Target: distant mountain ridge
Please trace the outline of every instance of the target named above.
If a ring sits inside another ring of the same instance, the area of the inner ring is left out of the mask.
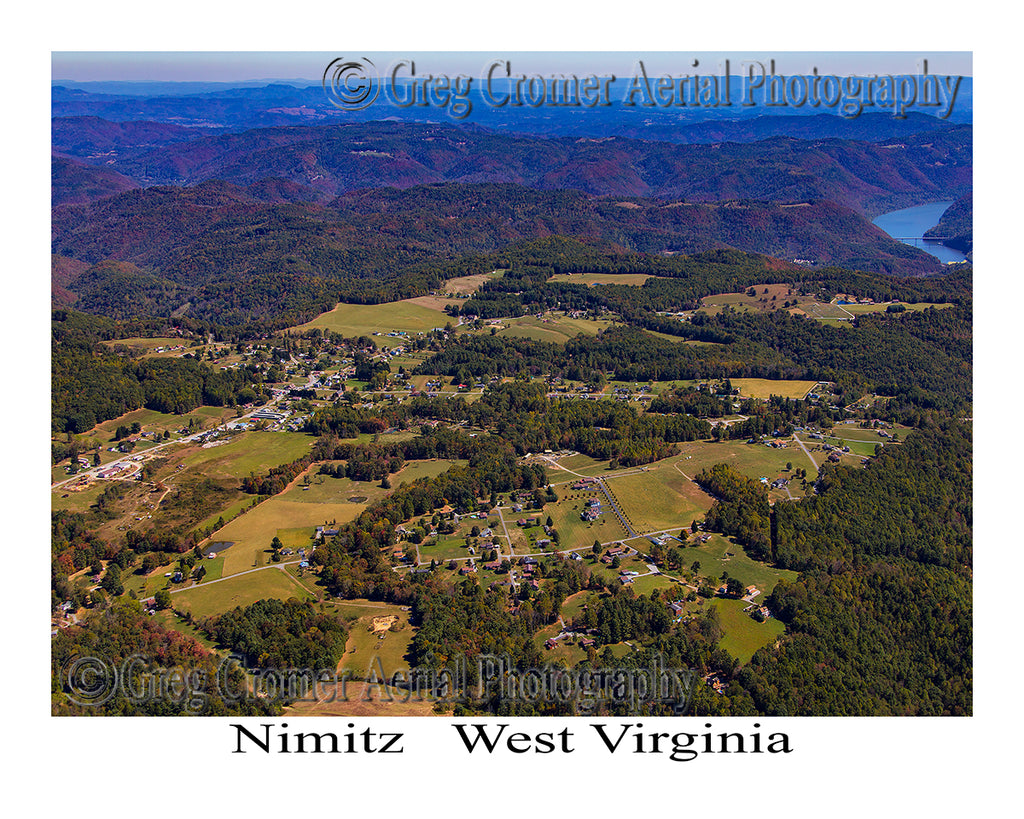
[[[132,83],[80,84],[76,87],[51,86],[52,116],[96,115],[111,120],[149,120],[187,125],[211,125],[234,130],[309,122],[348,123],[390,119],[411,122],[454,123],[447,109],[436,106],[398,106],[388,101],[386,93],[380,93],[373,104],[359,111],[341,110],[334,106],[319,81],[276,81],[261,83],[172,83],[144,84]],[[623,136],[684,142],[707,141],[688,128],[706,123],[748,122],[756,119],[813,121],[823,111],[832,118],[828,133],[806,133],[806,137],[839,136],[845,138],[886,138],[938,127],[946,123],[930,116],[931,111],[910,110],[906,121],[895,118],[891,113],[868,111],[851,118],[838,116],[835,109],[806,107],[770,108],[762,105],[742,106],[737,99],[742,83],[734,76],[734,104],[727,106],[648,107],[623,105],[631,82],[621,76],[609,86],[612,105],[596,109],[550,106],[496,106],[489,104],[478,81],[467,96],[473,107],[467,122],[501,132],[556,136]],[[958,88],[957,103],[950,113],[950,122],[970,123],[973,115],[973,77],[963,77]],[[869,137],[867,132],[876,127],[892,130],[887,135]],[[932,126],[919,126],[911,120],[919,116],[932,120]],[[724,135],[725,139],[743,139],[742,128],[734,135]],[[783,123],[778,133],[786,133],[790,127]],[[508,86],[498,83],[499,95]],[[864,127],[873,120],[881,125]]]
[[[311,189],[322,200],[365,187],[406,187],[443,182],[508,182],[546,190],[572,188],[594,195],[660,197],[704,202],[735,199],[758,199],[783,202],[830,200],[870,215],[941,198],[954,199],[969,192],[972,182],[972,139],[970,126],[959,126],[877,142],[829,138],[809,140],[777,136],[750,143],[684,144],[627,139],[545,138],[491,133],[475,127],[380,122],[337,126],[286,126],[176,140],[147,149],[135,147],[115,156],[108,166],[142,186],[158,184],[191,185],[219,178],[243,187],[273,177]],[[61,147],[77,144],[100,147],[95,119],[81,124],[93,137],[74,137],[68,120],[59,123]]]

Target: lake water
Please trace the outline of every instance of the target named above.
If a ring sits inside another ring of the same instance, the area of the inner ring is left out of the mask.
[[[934,256],[944,263],[964,261],[966,256],[936,241],[932,241],[921,238],[925,232],[937,224],[945,210],[953,203],[949,201],[932,203],[894,211],[879,216],[872,222],[891,236],[907,244],[917,247]]]

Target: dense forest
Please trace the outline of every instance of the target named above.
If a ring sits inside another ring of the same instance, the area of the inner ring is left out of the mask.
[[[336,617],[318,612],[311,604],[292,599],[286,601],[262,600],[244,608],[239,607],[212,618],[203,627],[221,645],[241,655],[247,667],[291,669],[331,669],[336,666],[344,652],[347,630]]]
[[[66,283],[79,309],[120,318],[180,314],[233,326],[268,320],[278,327],[303,321],[339,302],[380,302],[425,294],[448,278],[498,268],[510,244],[553,236],[570,236],[630,253],[634,270],[645,259],[644,272],[689,278],[688,264],[678,257],[731,248],[788,259],[813,259],[818,267],[834,265],[883,273],[935,273],[939,268],[931,256],[888,237],[855,212],[826,201],[813,201],[800,208],[753,201],[675,206],[662,200],[607,201],[588,197],[577,191],[538,191],[511,185],[449,185],[353,194],[328,203],[263,201],[248,189],[213,180],[190,188],[156,187],[131,190],[90,203],[59,205],[53,210],[53,254],[87,264],[87,269]],[[578,259],[562,258],[558,271],[576,271],[586,255],[576,254]],[[690,298],[714,292],[718,283],[711,276]],[[784,271],[794,266],[773,263]]]
[[[963,253],[970,259],[973,251],[973,194],[969,193],[957,199],[943,214],[938,224],[924,233],[925,237],[942,237],[942,243]]]
[[[83,314],[54,310],[51,352],[51,425],[54,432],[81,433],[90,430],[98,423],[143,407],[163,412],[181,414],[203,405],[232,406],[253,402],[263,393],[254,388],[254,382],[262,381],[261,373],[244,368],[219,371],[192,357],[136,360],[118,354],[99,342],[100,334],[87,322],[80,319]]]
[[[225,676],[220,669],[220,659],[194,639],[177,630],[163,627],[146,615],[139,601],[124,597],[88,621],[88,627],[76,625],[60,630],[54,637],[50,648],[53,685],[51,710],[53,715],[146,716],[261,716],[277,713],[280,705],[250,697],[226,698],[225,691],[244,691],[246,683],[240,669],[229,668]],[[92,663],[88,670],[98,673],[100,681],[98,685],[80,665],[83,658]],[[178,669],[179,675],[173,685],[168,675],[168,669]],[[157,696],[158,684],[164,690]]]

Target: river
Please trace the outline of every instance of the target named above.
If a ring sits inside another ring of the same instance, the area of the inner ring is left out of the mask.
[[[949,201],[931,203],[914,207],[902,209],[883,214],[873,220],[873,224],[900,241],[923,250],[939,259],[943,263],[964,261],[966,256],[955,250],[947,247],[940,242],[922,239],[923,234],[938,223],[945,210],[953,203]]]

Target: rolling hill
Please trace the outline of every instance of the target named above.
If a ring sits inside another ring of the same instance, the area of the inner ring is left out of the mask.
[[[515,242],[562,235],[621,250],[657,254],[688,254],[729,247],[760,254],[904,274],[937,272],[939,266],[928,254],[894,241],[853,210],[826,201],[784,205],[748,200],[699,204],[630,197],[592,197],[572,190],[540,191],[512,184],[442,185],[364,190],[344,195],[328,204],[266,201],[266,191],[252,191],[219,181],[183,188],[161,186],[129,191],[97,202],[54,208],[52,253],[94,266],[63,286],[79,298],[77,308],[109,315],[169,314],[188,308],[189,314],[232,323],[275,316],[292,310],[317,312],[338,299],[380,301],[380,285],[389,282],[396,288],[388,297],[420,295],[448,276],[475,272],[491,263],[486,258]],[[107,262],[130,263],[138,279],[135,291],[124,267],[101,267]],[[289,183],[279,183],[273,189],[290,190]]]
[[[329,197],[368,187],[407,187],[442,182],[475,183],[513,183],[544,190],[575,188],[591,195],[642,196],[706,202],[727,199],[756,199],[780,202],[830,200],[871,216],[895,208],[967,194],[972,182],[971,127],[959,126],[877,142],[834,138],[808,140],[777,136],[758,141],[687,145],[619,138],[546,138],[497,134],[472,126],[387,122],[340,125],[286,126],[204,136],[102,159],[110,168],[144,186],[163,184],[186,186],[217,179],[245,187],[270,178],[285,180]],[[62,145],[75,141],[65,132]]]

